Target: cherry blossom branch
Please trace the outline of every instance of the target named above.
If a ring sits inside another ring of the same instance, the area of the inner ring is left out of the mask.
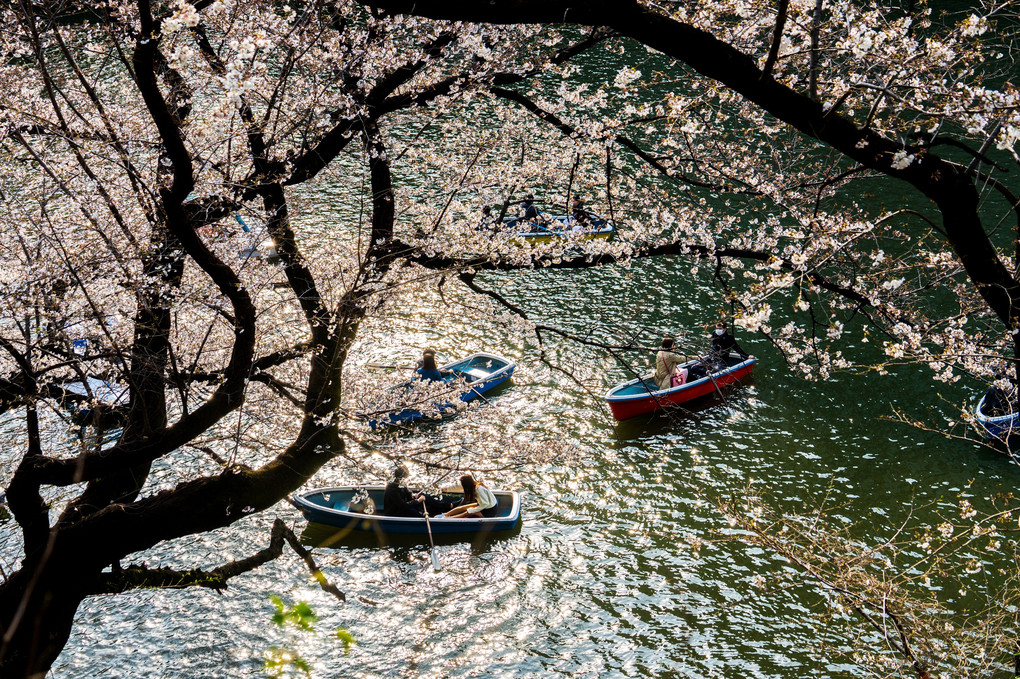
[[[296,237],[290,225],[288,207],[282,185],[268,179],[275,174],[276,163],[270,159],[263,131],[257,123],[248,99],[242,95],[240,99],[239,114],[245,126],[246,137],[256,177],[264,178],[255,191],[261,196],[268,219],[267,229],[274,239],[278,253],[284,265],[284,271],[291,288],[303,311],[314,338],[321,342],[328,323],[328,313],[323,304],[313,276],[305,264],[303,257],[298,249]],[[213,71],[223,76],[226,72],[226,67],[208,40],[203,26],[199,25],[193,29],[201,52]]]
[[[630,150],[639,158],[665,177],[676,183],[680,183],[716,191],[724,191],[745,194],[760,195],[760,192],[752,190],[735,190],[730,186],[711,183],[695,179],[682,172],[678,174],[672,171],[632,140],[622,135],[613,135],[612,140]],[[544,122],[550,125],[569,138],[576,138],[581,134],[573,127],[554,114],[543,109],[528,97],[517,92],[499,87],[489,87],[490,92],[500,98],[515,102]]]
[[[932,148],[938,146],[951,146],[959,149],[967,153],[974,158],[990,165],[1001,172],[1008,172],[1008,168],[1001,165],[984,153],[959,140],[943,136],[936,136],[927,143],[928,148]]]
[[[477,285],[474,280],[477,274],[473,272],[463,272],[458,273],[458,278],[469,288],[477,293],[490,297],[502,306],[521,318],[528,321],[528,315],[522,308],[512,303],[500,294],[492,290],[485,289]]]
[[[399,66],[380,78],[365,97],[366,104],[372,107],[377,107],[394,92],[412,79],[418,74],[432,61],[438,58],[446,47],[454,43],[459,36],[450,30],[442,33],[423,48],[424,58]]]
[[[63,113],[63,109],[57,100],[57,88],[50,74],[34,14],[28,6],[26,0],[21,0],[22,11],[25,18],[24,22],[31,36],[32,47],[39,65],[40,72],[43,78],[47,98],[65,138],[68,142],[77,163],[82,170],[95,184],[109,211],[115,222],[126,236],[130,242],[134,243],[133,236],[127,226],[119,208],[82,154],[81,149],[74,142],[70,132],[71,128]]]
[[[995,248],[982,229],[978,209],[980,197],[970,178],[949,163],[929,152],[920,157],[901,145],[871,129],[859,129],[852,120],[827,109],[807,95],[773,79],[764,79],[754,59],[706,31],[675,19],[635,0],[620,2],[599,1],[582,3],[571,0],[495,0],[485,3],[457,0],[364,0],[360,2],[395,12],[446,20],[462,20],[492,23],[567,23],[609,27],[686,64],[705,77],[718,82],[795,129],[826,144],[861,165],[908,182],[937,204],[945,222],[948,241],[986,303],[1008,328],[1017,327],[1020,320],[1020,284],[1001,263]]]
[[[812,13],[810,31],[810,52],[808,72],[808,96],[812,99],[818,101],[818,80],[819,62],[820,30],[823,7],[824,0],[816,0],[815,8]]]
[[[476,75],[467,72],[449,76],[417,91],[387,97],[374,108],[376,115],[381,116],[394,111],[415,106],[422,106],[442,96],[449,95],[456,89],[477,81],[481,84],[487,84],[491,87],[502,87],[526,81],[540,73],[544,63],[538,63],[522,72],[511,72],[483,73]],[[597,28],[588,36],[558,51],[548,58],[547,65],[558,66],[563,64],[613,36],[612,32]]]
[[[713,249],[702,245],[674,243],[634,248],[621,256],[607,253],[583,254],[571,257],[557,257],[543,256],[528,264],[514,263],[488,257],[459,258],[421,253],[414,247],[394,241],[395,252],[416,264],[434,270],[460,270],[464,269],[500,271],[526,270],[537,266],[550,269],[585,269],[637,259],[673,255],[694,255],[701,258],[733,258],[764,262],[768,262],[776,258],[773,253],[743,248],[721,248]],[[818,286],[866,306],[872,306],[870,298],[852,288],[836,284],[815,269],[805,270],[787,259],[780,258],[780,267],[784,270],[799,273]]]

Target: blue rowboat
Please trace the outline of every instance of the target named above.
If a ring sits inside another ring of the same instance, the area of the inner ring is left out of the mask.
[[[659,389],[654,379],[654,372],[635,379],[618,384],[606,393],[605,398],[615,419],[623,420],[661,410],[716,393],[723,386],[740,380],[750,374],[756,361],[753,356],[746,359],[729,355],[723,359],[725,367],[716,365],[708,357],[698,358],[678,366],[689,371],[685,384],[667,389]]]
[[[987,437],[1004,441],[1014,434],[1020,434],[1020,412],[1016,411],[1015,406],[1002,397],[994,394],[991,388],[982,397],[975,410],[976,419]]]
[[[311,522],[347,529],[353,532],[394,535],[428,535],[425,519],[417,517],[385,516],[384,499],[385,486],[344,486],[315,489],[295,494],[292,499],[307,520]],[[456,518],[430,517],[429,521],[432,533],[437,535],[472,534],[514,529],[520,518],[520,497],[517,492],[492,490],[497,500],[496,516],[477,518]],[[374,513],[366,513],[356,510],[364,504],[360,501],[366,494],[374,503]],[[445,494],[455,500],[461,494]],[[355,501],[355,511],[351,510],[351,500]]]
[[[512,376],[517,364],[509,359],[489,353],[479,352],[462,359],[439,366],[440,371],[449,372],[441,379],[451,397],[455,395],[461,402],[469,402],[480,398],[484,399],[483,394],[505,382]],[[429,412],[410,406],[385,415],[381,413],[363,413],[372,429],[385,426],[409,423],[427,417]],[[455,405],[450,401],[432,404],[435,409],[441,412],[455,409]],[[413,380],[392,389],[406,391],[409,395],[413,394],[413,386],[419,381]]]
[[[571,215],[547,215],[542,213],[546,223],[537,223],[517,218],[504,219],[506,234],[512,238],[522,239],[528,242],[548,242],[554,240],[572,239],[577,240],[607,240],[613,237],[615,230],[613,223],[601,217],[593,215],[589,218],[588,223],[580,223]]]
[[[97,406],[104,408],[108,411],[113,411],[117,409],[126,409],[129,399],[129,391],[127,386],[110,382],[94,377],[87,377],[85,383],[78,381],[65,384],[62,387],[66,393],[65,402],[76,418],[82,421],[88,421],[92,419]]]

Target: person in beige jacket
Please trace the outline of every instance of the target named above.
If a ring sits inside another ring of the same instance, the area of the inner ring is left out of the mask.
[[[655,362],[655,381],[660,389],[668,389],[672,387],[671,378],[677,371],[678,366],[683,360],[681,356],[673,352],[674,344],[674,339],[671,337],[665,337],[662,342],[660,351],[657,352]]]

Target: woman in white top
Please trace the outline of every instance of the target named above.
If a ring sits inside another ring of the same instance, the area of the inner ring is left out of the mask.
[[[471,474],[465,474],[459,479],[464,492],[464,497],[462,503],[445,514],[445,518],[473,518],[492,517],[496,515],[496,507],[497,501],[493,493],[482,483],[475,480]]]

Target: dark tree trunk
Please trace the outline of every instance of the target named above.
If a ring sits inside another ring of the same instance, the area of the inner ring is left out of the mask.
[[[77,609],[99,575],[101,567],[88,567],[72,556],[59,553],[55,550],[29,562],[0,587],[0,624],[5,633],[0,648],[0,674],[6,679],[42,679],[61,653],[69,637]]]

